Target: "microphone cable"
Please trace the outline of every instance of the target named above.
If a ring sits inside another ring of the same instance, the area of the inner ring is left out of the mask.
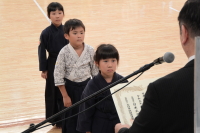
[[[144,72],[141,73],[135,78],[125,85],[119,89],[115,91],[109,95],[105,97],[93,105],[86,109],[76,114],[63,119],[50,124],[40,127],[39,127],[34,130],[39,130],[40,129],[51,125],[54,124],[58,123],[65,120],[69,119],[78,115],[90,109],[103,101],[112,95],[124,88],[131,83],[141,76],[143,73]],[[108,91],[107,89],[106,91]]]

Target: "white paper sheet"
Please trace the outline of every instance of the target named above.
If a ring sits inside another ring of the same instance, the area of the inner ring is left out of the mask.
[[[136,115],[137,116],[141,109],[141,106],[143,103],[144,96],[148,85],[152,82],[159,78],[153,78],[155,79],[151,79],[136,81],[130,84],[118,92],[112,95],[115,104],[116,110],[117,108],[118,115],[122,124],[125,124],[132,125],[131,120],[131,119],[135,119]],[[110,89],[111,93],[112,93],[127,84],[128,83],[123,83],[115,86]]]

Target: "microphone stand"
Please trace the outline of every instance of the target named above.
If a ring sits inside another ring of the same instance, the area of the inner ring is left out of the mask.
[[[126,80],[131,77],[138,74],[139,73],[143,72],[151,68],[152,66],[157,65],[162,63],[159,58],[155,60],[152,63],[148,64],[145,65],[138,70],[127,76],[107,86],[98,91],[87,97],[77,102],[71,106],[53,115],[40,123],[39,123],[36,125],[33,124],[29,127],[30,128],[26,130],[21,133],[30,133],[34,131],[39,127],[46,123],[62,114],[67,111],[79,105],[84,102],[89,100],[89,99],[93,98],[99,94],[103,93],[104,92],[114,86],[125,80]]]

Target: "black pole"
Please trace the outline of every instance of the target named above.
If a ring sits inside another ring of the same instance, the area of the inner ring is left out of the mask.
[[[103,93],[104,92],[114,86],[125,80],[126,80],[131,77],[138,74],[139,73],[143,72],[149,69],[153,66],[154,66],[155,62],[155,61],[153,62],[145,65],[138,70],[127,76],[107,86],[100,90],[85,98],[76,103],[69,107],[59,112],[54,115],[53,115],[40,123],[36,124],[38,125],[30,126],[29,129],[26,130],[21,133],[29,133],[35,131],[35,129],[41,126],[51,120],[57,117],[67,111],[77,106],[78,105],[79,105],[84,102],[89,100],[89,99],[93,98],[99,94]]]

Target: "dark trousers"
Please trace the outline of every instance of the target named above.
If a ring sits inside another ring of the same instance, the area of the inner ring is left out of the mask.
[[[63,101],[61,93],[58,87],[56,87],[54,81],[54,77],[53,72],[54,74],[55,63],[57,58],[57,54],[50,54],[50,56],[48,58],[48,70],[46,82],[45,95],[45,100],[46,114],[46,118],[48,118],[62,110],[64,106],[63,105]],[[62,116],[60,116],[56,118],[48,122],[52,123],[55,122],[59,120],[61,120]],[[56,124],[57,126],[61,126],[62,124],[62,122]]]
[[[90,79],[90,78],[85,81],[81,82],[73,82],[67,79],[66,80],[65,86],[68,94],[71,99],[72,103],[73,104],[79,101],[80,101],[82,93],[84,89],[87,84],[87,83]],[[62,133],[83,133],[76,130],[78,116],[76,116],[71,118],[70,118],[64,121],[63,122],[62,129]],[[66,118],[76,114],[79,112],[79,106],[76,107],[66,112],[63,117]]]

